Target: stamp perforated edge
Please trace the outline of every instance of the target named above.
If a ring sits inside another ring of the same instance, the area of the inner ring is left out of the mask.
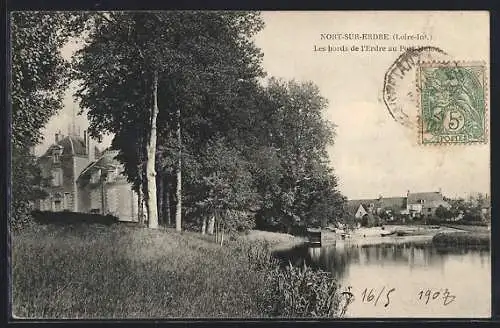
[[[479,145],[488,144],[489,140],[489,80],[489,67],[486,61],[474,60],[451,60],[447,61],[431,60],[419,60],[417,64],[416,75],[416,86],[417,120],[417,143],[422,146],[432,147],[450,145],[458,147],[462,146]],[[420,72],[422,67],[470,67],[473,66],[479,66],[484,69],[483,80],[483,86],[485,106],[485,119],[484,140],[480,141],[458,142],[446,142],[424,143],[423,140],[423,122],[421,114],[421,81]]]

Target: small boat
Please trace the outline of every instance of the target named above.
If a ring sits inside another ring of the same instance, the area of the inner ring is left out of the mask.
[[[351,238],[351,234],[343,232],[343,233],[340,234],[342,240],[349,239]]]
[[[314,246],[321,246],[322,236],[321,230],[309,230],[308,228],[307,235],[308,233],[309,245]]]
[[[393,232],[385,233],[381,233],[381,237],[384,237],[397,235],[397,232],[395,231],[391,231]]]

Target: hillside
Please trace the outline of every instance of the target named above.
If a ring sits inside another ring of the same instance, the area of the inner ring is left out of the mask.
[[[247,245],[239,247],[221,247],[200,235],[193,233],[176,233],[172,231],[159,231],[115,225],[109,227],[93,225],[69,226],[55,226],[37,225],[13,236],[13,313],[19,317],[44,318],[122,318],[181,317],[259,317],[263,315],[263,291],[267,290],[264,272],[252,269],[244,250]]]

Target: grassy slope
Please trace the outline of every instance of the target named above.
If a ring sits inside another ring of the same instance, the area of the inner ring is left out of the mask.
[[[120,318],[183,317],[261,317],[263,312],[260,306],[260,291],[267,289],[266,280],[262,273],[251,269],[245,254],[232,247],[220,247],[197,234],[169,232],[119,226],[105,227],[88,226],[78,228],[37,226],[13,236],[13,313],[19,317],[44,318]]]

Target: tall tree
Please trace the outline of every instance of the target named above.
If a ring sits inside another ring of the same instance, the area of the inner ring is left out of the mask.
[[[145,179],[140,179],[146,186],[139,189],[146,191],[144,195],[146,199],[148,227],[158,228],[158,217],[156,179],[156,160],[157,126],[159,111],[158,96],[159,92],[159,80],[164,76],[169,76],[182,66],[181,59],[175,51],[176,43],[169,35],[170,30],[176,22],[160,14],[140,13],[118,13],[114,12],[95,16],[93,30],[89,33],[88,42],[77,54],[76,67],[76,77],[82,81],[82,86],[76,94],[81,100],[82,107],[87,108],[90,121],[90,133],[96,137],[103,132],[114,133],[121,139],[125,137],[136,136],[146,141],[139,151],[145,159]],[[130,125],[136,125],[134,133],[130,133]]]
[[[221,104],[234,96],[234,87],[241,79],[252,81],[263,73],[260,67],[260,53],[250,40],[251,36],[263,26],[258,14],[237,12],[166,12],[162,13],[112,13],[97,17],[94,30],[89,34],[89,42],[78,54],[76,76],[83,81],[82,87],[77,94],[85,108],[89,108],[90,129],[93,134],[108,132],[115,133],[115,145],[121,148],[120,158],[130,163],[136,163],[138,154],[144,154],[148,161],[146,178],[149,185],[153,186],[153,163],[160,164],[155,159],[159,146],[153,151],[153,117],[156,119],[161,144],[170,144],[169,137],[178,140],[174,169],[177,177],[177,219],[181,213],[182,182],[181,177],[183,150],[198,143],[205,124],[221,126],[224,116],[218,114]],[[146,136],[149,141],[147,151],[136,152],[125,144],[129,137]],[[125,163],[128,176],[132,180],[138,180],[138,166]],[[150,203],[149,210],[153,216],[153,202],[156,192],[148,187],[145,194]],[[155,90],[155,74],[158,74],[156,97],[151,97],[151,90]],[[185,138],[194,141],[184,145]],[[224,107],[226,113],[234,107]],[[182,224],[178,218],[177,229]],[[156,99],[159,111],[154,105]]]
[[[264,182],[270,178],[260,179],[260,190],[268,200],[263,204],[270,204],[259,213],[261,227],[276,225],[288,230],[295,225],[309,226],[324,223],[330,220],[339,220],[344,214],[344,209],[345,198],[337,191],[337,181],[333,171],[329,166],[327,147],[333,143],[334,137],[334,128],[332,124],[323,118],[323,112],[327,105],[326,99],[321,96],[318,88],[311,82],[284,81],[277,79],[271,79],[266,89],[265,100],[263,107],[267,111],[265,130],[261,135],[267,144],[269,150],[279,163],[279,169],[272,165],[267,173],[279,174],[272,180],[277,181],[276,185],[269,185]]]
[[[195,193],[197,201],[194,205],[197,216],[202,219],[197,221],[203,226],[207,225],[206,218],[213,218],[222,237],[225,232],[232,233],[248,229],[254,226],[254,218],[255,212],[258,208],[260,200],[253,183],[252,175],[250,171],[250,163],[243,158],[239,151],[228,145],[223,137],[209,142],[205,150],[198,154],[200,164],[200,173],[196,182],[190,189],[191,193]]]
[[[185,54],[193,59],[190,64],[177,76],[175,90],[165,96],[169,96],[175,99],[175,110],[177,114],[175,124],[177,145],[176,194],[177,203],[176,210],[176,229],[181,231],[182,213],[182,165],[183,149],[196,147],[200,148],[214,136],[214,132],[226,134],[228,129],[222,125],[234,123],[229,114],[242,109],[234,106],[241,86],[240,81],[244,80],[251,84],[257,84],[256,77],[263,76],[263,72],[260,66],[261,53],[251,41],[251,37],[264,26],[258,14],[246,12],[222,12],[212,13],[202,12],[200,13],[191,13],[191,21],[195,22],[189,34],[185,32],[187,26],[183,27],[181,35],[186,46],[183,50]],[[181,134],[181,124],[188,135],[189,142],[187,147],[183,147],[183,138]],[[183,94],[178,94],[181,89]]]
[[[182,228],[182,145],[181,122],[181,110],[179,106],[177,109],[177,127],[176,132],[178,145],[177,160],[176,185],[176,198],[177,202],[176,207],[176,230],[181,232]]]

